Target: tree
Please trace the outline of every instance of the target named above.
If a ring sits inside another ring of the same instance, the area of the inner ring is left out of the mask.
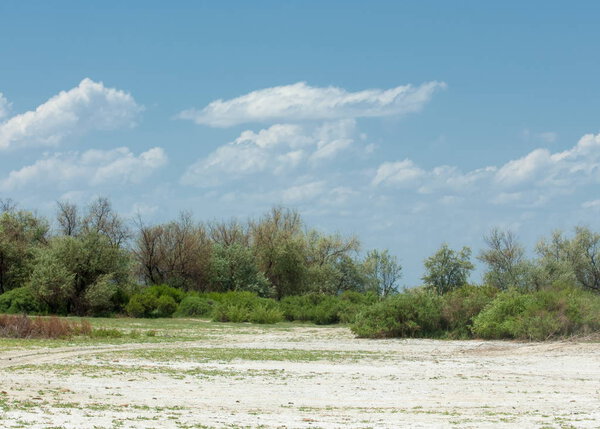
[[[122,218],[113,210],[112,205],[108,199],[103,197],[99,197],[88,206],[86,214],[81,221],[81,233],[85,234],[90,233],[98,233],[105,236],[113,245],[120,246],[125,244],[127,240],[131,238],[131,234],[129,229]]]
[[[31,272],[35,254],[37,248],[45,246],[47,242],[49,228],[44,219],[39,218],[28,212],[11,209],[0,213],[0,294],[12,289],[23,286],[27,281]]]
[[[273,286],[276,298],[280,299],[288,295],[300,294],[305,291],[307,274],[306,265],[306,242],[302,230],[302,220],[296,211],[275,207],[266,215],[256,222],[250,222],[250,246],[256,258],[258,266]]]
[[[62,235],[71,236],[75,236],[79,235],[82,225],[82,220],[80,217],[78,208],[75,204],[64,201],[57,201],[57,221],[59,225],[59,231]]]
[[[402,275],[402,267],[397,261],[396,257],[389,254],[388,250],[381,251],[375,250],[369,251],[362,265],[367,279],[367,289],[375,293],[379,296],[384,297],[397,292],[398,288],[398,282]]]
[[[458,252],[451,249],[444,243],[436,253],[424,261],[426,273],[422,278],[426,285],[432,288],[439,294],[443,294],[462,286],[466,285],[471,271],[474,269],[474,265],[470,262],[471,250],[469,247],[464,247]]]
[[[528,285],[529,264],[524,260],[524,249],[517,241],[516,236],[510,231],[502,231],[496,228],[489,234],[483,238],[488,248],[480,252],[478,259],[488,265],[488,270],[484,276],[484,281],[489,285],[504,290],[512,286],[522,288],[526,288]]]
[[[355,253],[359,250],[360,246],[358,239],[353,236],[347,238],[338,234],[326,235],[314,230],[310,230],[306,235],[306,244],[307,286],[310,291],[319,293],[336,294],[346,290],[355,288],[347,283],[357,279],[352,279],[352,267],[350,266],[353,261],[350,255]]]
[[[210,278],[211,290],[220,292],[233,291],[249,291],[257,293],[260,296],[266,297],[271,295],[271,290],[269,282],[262,272],[261,273],[256,265],[254,256],[250,248],[235,243],[228,246],[220,244],[214,245],[213,254],[211,259]]]
[[[571,242],[569,247],[568,258],[571,263],[576,278],[580,285],[587,289],[600,292],[600,234],[592,232],[588,227],[577,227],[575,231],[575,235]]]
[[[119,291],[123,291],[128,284],[130,270],[128,252],[110,242],[107,237],[98,233],[93,232],[76,237],[62,236],[53,238],[47,247],[39,249],[29,283],[31,289],[38,299],[46,304],[52,312],[72,313],[80,315],[88,314],[96,310],[109,310],[115,303]]]
[[[208,286],[209,267],[212,250],[212,245],[202,224],[195,224],[190,213],[181,213],[178,220],[166,224],[151,226],[145,226],[142,222],[138,221],[139,230],[133,248],[133,254],[137,264],[137,272],[147,284],[159,284],[164,283],[187,290],[206,290]]]

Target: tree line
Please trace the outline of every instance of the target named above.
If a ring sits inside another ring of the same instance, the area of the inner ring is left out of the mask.
[[[9,305],[16,309],[61,314],[94,315],[123,311],[132,295],[141,293],[146,286],[165,285],[186,292],[251,292],[261,297],[280,301],[287,297],[311,294],[337,296],[345,292],[369,294],[379,299],[397,294],[403,268],[388,250],[371,250],[363,254],[357,237],[324,233],[308,227],[296,211],[276,206],[257,219],[206,222],[196,222],[189,213],[182,213],[177,219],[161,224],[146,224],[141,217],[128,221],[118,214],[107,198],[98,198],[85,208],[66,202],[57,202],[56,219],[50,220],[20,208],[10,200],[0,200],[0,310]],[[495,229],[484,237],[485,247],[475,258],[486,265],[483,284],[496,290],[538,291],[552,285],[563,284],[600,293],[600,235],[585,227],[577,227],[571,236],[557,231],[537,244],[534,258],[527,258],[525,250],[512,232]],[[424,262],[423,288],[440,296],[467,286],[474,267],[471,249],[465,247],[455,250],[444,244]]]

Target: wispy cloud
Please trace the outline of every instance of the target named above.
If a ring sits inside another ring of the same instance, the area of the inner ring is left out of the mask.
[[[1,120],[7,116],[8,116],[11,109],[11,103],[6,99],[2,93],[0,93],[0,120]]]
[[[221,146],[206,157],[199,160],[188,168],[180,180],[182,184],[203,187],[211,187],[259,173],[263,173],[279,175],[293,171],[301,165],[310,167],[314,163],[334,157],[349,148],[354,141],[355,121],[350,119],[317,125],[277,124],[265,129],[255,132],[249,130],[242,132],[240,136],[230,143]]]
[[[336,87],[312,87],[303,82],[290,85],[273,87],[254,91],[234,99],[213,101],[201,110],[191,109],[180,112],[178,118],[192,120],[199,124],[217,127],[227,127],[244,123],[261,122],[285,122],[307,120],[333,120],[343,118],[376,117],[406,114],[419,111],[432,97],[435,91],[446,87],[445,83],[433,81],[418,86],[406,85],[385,90],[375,89],[352,92]]]
[[[80,185],[94,186],[104,184],[113,184],[138,183],[167,163],[167,157],[163,149],[157,147],[141,153],[137,156],[127,148],[123,147],[112,150],[89,150],[82,153],[74,152],[48,154],[42,159],[20,169],[10,172],[6,178],[0,181],[0,189],[6,191],[24,188],[29,186],[38,188],[50,186],[55,187],[82,186]]]
[[[13,116],[0,124],[0,149],[28,146],[50,146],[57,145],[67,137],[81,135],[93,130],[106,130],[134,126],[139,114],[143,107],[137,104],[131,95],[123,91],[106,87],[102,84],[86,78],[76,87],[68,91],[63,91],[49,99],[34,110]],[[0,98],[0,112],[6,112],[7,102]]]
[[[519,202],[525,199],[536,203],[547,202],[550,195],[557,195],[571,192],[579,186],[600,183],[600,134],[596,135],[589,134],[584,136],[569,150],[553,153],[546,149],[536,149],[526,155],[499,166],[488,166],[463,173],[459,168],[451,166],[439,166],[429,170],[423,169],[410,159],[394,162],[385,162],[380,165],[372,176],[371,184],[375,186],[384,186],[394,188],[401,188],[424,194],[435,192],[478,193],[480,199],[488,200],[494,204],[506,204]]]

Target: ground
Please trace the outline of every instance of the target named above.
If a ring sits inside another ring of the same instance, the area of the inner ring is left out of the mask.
[[[445,341],[412,339],[368,340],[355,338],[347,327],[319,327],[311,325],[283,324],[272,326],[220,324],[197,320],[94,319],[92,324],[108,330],[106,338],[63,340],[0,340],[0,428],[169,428],[242,427],[289,428],[508,427],[600,427],[600,343],[580,341],[533,343],[474,341]],[[115,339],[115,332],[124,335]]]

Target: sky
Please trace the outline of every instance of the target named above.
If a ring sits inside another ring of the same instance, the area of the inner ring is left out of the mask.
[[[199,221],[257,217],[276,204],[298,210],[309,227],[360,237],[363,250],[388,248],[404,267],[403,285],[417,285],[423,273],[423,260],[445,243],[455,249],[470,245],[475,256],[484,246],[483,236],[495,227],[513,231],[530,252],[538,239],[556,229],[570,231],[579,224],[600,230],[600,55],[599,1],[454,1],[223,1],[55,2],[3,0],[0,4],[0,198],[13,198],[23,208],[52,217],[60,200],[84,206],[99,196],[108,197],[123,216],[140,215],[149,223],[171,220],[182,211],[191,211]],[[479,281],[481,266],[472,280]]]

